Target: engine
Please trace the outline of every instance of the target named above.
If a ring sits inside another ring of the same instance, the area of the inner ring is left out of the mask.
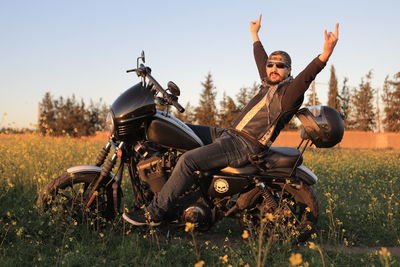
[[[166,171],[169,161],[167,156],[156,154],[149,158],[142,160],[137,164],[137,168],[139,175],[140,179],[144,182],[149,185],[150,189],[153,193],[158,193],[166,182],[168,173]]]
[[[195,224],[196,229],[201,230],[206,230],[212,225],[214,220],[213,219],[212,213],[210,208],[207,204],[203,203],[200,202],[202,201],[199,201],[189,206],[184,210],[182,218],[184,223],[190,222],[191,223]]]

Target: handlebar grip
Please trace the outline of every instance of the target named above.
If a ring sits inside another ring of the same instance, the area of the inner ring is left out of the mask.
[[[135,69],[131,69],[126,71],[127,73],[131,72],[135,72],[137,70]]]
[[[177,108],[177,110],[181,113],[183,113],[185,110],[178,102],[174,101],[172,103],[175,108]]]

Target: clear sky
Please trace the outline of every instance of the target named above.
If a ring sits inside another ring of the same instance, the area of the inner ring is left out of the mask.
[[[170,79],[182,88],[180,101],[184,106],[188,100],[193,105],[197,105],[201,88],[201,84],[208,72],[212,73],[220,99],[224,91],[233,98],[241,87],[247,87],[259,80],[252,54],[252,44],[248,23],[263,14],[260,37],[267,51],[286,50],[292,57],[292,72],[295,76],[315,57],[322,51],[324,29],[332,31],[336,22],[340,22],[339,41],[327,66],[317,77],[317,93],[322,103],[326,101],[330,65],[334,64],[340,87],[344,77],[349,77],[349,86],[357,86],[368,71],[373,69],[373,87],[381,88],[386,75],[391,76],[400,71],[400,0],[367,1],[351,0],[323,1],[319,0],[285,1],[204,0],[200,1],[152,1],[58,0],[23,1],[19,0],[0,0],[0,127],[28,127],[37,122],[37,106],[47,91],[51,92],[54,97],[75,95],[89,103],[90,99],[97,101],[101,98],[109,105],[123,91],[140,80],[133,74],[126,74],[125,70],[136,67],[136,59],[144,49],[146,55],[146,64],[152,68],[154,77],[164,86]]]

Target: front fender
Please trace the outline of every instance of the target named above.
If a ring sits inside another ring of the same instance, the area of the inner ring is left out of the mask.
[[[84,173],[101,173],[102,169],[101,167],[94,165],[76,165],[78,166],[74,166],[67,169],[67,172],[71,174]],[[110,176],[114,178],[115,180],[115,176],[113,172],[110,172]]]
[[[71,174],[81,173],[96,172],[101,172],[102,168],[98,166],[92,165],[77,165],[79,166],[74,166],[67,169],[67,172]]]

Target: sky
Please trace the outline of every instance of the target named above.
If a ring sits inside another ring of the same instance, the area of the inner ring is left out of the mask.
[[[140,81],[133,73],[127,74],[126,70],[136,67],[136,59],[144,49],[146,57],[146,65],[151,67],[153,76],[164,86],[172,79],[181,89],[180,103],[184,106],[188,101],[193,107],[198,104],[202,81],[208,73],[212,74],[219,100],[224,93],[234,98],[241,87],[248,87],[260,81],[253,57],[249,22],[263,14],[262,25],[259,34],[266,51],[285,50],[292,56],[292,73],[295,77],[314,58],[323,51],[323,30],[333,31],[335,23],[339,23],[339,41],[326,67],[316,78],[317,94],[322,103],[326,103],[330,68],[333,63],[340,87],[345,76],[349,79],[348,85],[355,88],[371,69],[373,73],[372,86],[378,90],[382,87],[385,77],[391,77],[400,71],[400,15],[400,0],[365,1],[353,0],[320,1],[313,0],[293,1],[262,1],[224,0],[180,1],[176,0],[162,1],[149,0],[141,1],[70,0],[66,1],[42,0],[32,1],[24,0],[0,0],[0,127],[32,127],[37,121],[39,103],[46,92],[50,92],[55,98],[76,96],[87,103],[91,100],[97,102],[101,99],[109,106],[125,90]]]

